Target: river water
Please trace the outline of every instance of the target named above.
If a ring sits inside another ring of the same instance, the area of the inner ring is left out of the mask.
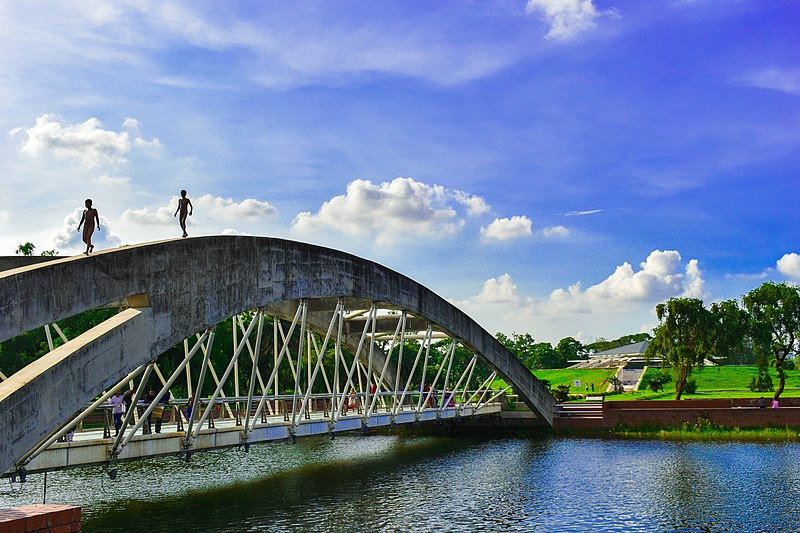
[[[249,454],[239,450],[195,455],[188,464],[175,457],[120,465],[118,478],[113,482],[98,468],[47,474],[47,502],[82,505],[85,532],[163,532],[186,531],[218,532],[319,531],[511,531],[638,532],[662,531],[699,532],[759,532],[800,531],[800,443],[685,442],[559,438],[481,440],[469,438],[374,435],[300,439],[296,444],[274,443],[251,447]],[[44,476],[36,474],[24,484],[0,484],[0,508],[42,502]]]

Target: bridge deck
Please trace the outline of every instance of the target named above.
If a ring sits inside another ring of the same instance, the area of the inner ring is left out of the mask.
[[[56,442],[26,465],[27,473],[36,473],[105,464],[109,461],[109,455],[114,439],[103,438],[103,428],[76,432],[72,442]],[[162,427],[162,432],[135,436],[122,450],[117,460],[122,461],[140,460],[144,458],[183,454],[187,451],[184,447],[185,431],[178,431],[176,423],[165,423]],[[189,451],[196,452],[244,445],[244,428],[233,419],[214,420],[215,427],[202,429]],[[418,414],[411,411],[400,411],[393,420],[397,425],[418,422],[430,422],[439,419],[454,419],[459,416],[489,415],[501,412],[501,406],[499,402],[482,406],[477,409],[471,406],[442,408],[441,411],[425,410]],[[309,418],[301,420],[297,428],[296,436],[309,436],[362,429],[362,415],[342,416],[332,429],[329,424],[329,419],[320,412],[312,412]],[[260,423],[256,425],[247,443],[252,444],[292,438],[290,422],[285,422],[283,415],[267,417],[267,424]],[[392,414],[373,412],[368,421],[368,428],[388,427],[392,424]],[[7,472],[2,477],[9,477],[12,472]]]

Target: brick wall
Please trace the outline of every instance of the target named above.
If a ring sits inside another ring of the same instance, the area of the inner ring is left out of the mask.
[[[81,531],[80,508],[76,506],[41,504],[35,504],[14,508],[0,509],[0,533],[69,533]]]
[[[603,402],[603,427],[614,428],[621,424],[630,427],[644,425],[670,427],[679,426],[685,423],[694,424],[701,418],[709,420],[714,423],[729,427],[800,427],[800,398],[781,399],[781,407],[777,409],[768,408],[758,408],[758,399],[740,399],[691,400],[671,401],[631,401]],[[767,397],[767,405],[771,405],[771,398]]]

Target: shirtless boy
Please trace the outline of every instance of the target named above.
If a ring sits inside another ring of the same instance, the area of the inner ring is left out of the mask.
[[[86,209],[83,211],[82,216],[77,229],[79,232],[81,229],[81,225],[83,225],[82,239],[87,247],[84,253],[87,257],[94,247],[91,242],[91,238],[96,226],[96,230],[100,231],[100,223],[98,213],[96,209],[92,208],[92,199],[85,199],[85,205]]]
[[[188,237],[188,233],[186,231],[186,219],[187,215],[191,216],[193,211],[193,207],[191,201],[186,197],[187,191],[185,190],[181,190],[181,197],[178,201],[178,206],[174,215],[177,216],[180,212],[180,225],[183,231],[183,238]]]

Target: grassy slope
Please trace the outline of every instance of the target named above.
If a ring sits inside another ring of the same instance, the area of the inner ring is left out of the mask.
[[[755,366],[723,366],[719,367],[707,367],[700,371],[696,370],[692,372],[690,379],[694,379],[698,385],[696,394],[683,394],[681,398],[702,398],[771,397],[773,392],[752,392],[747,388],[752,377],[756,376],[757,370]],[[632,394],[627,394],[613,397],[614,400],[637,399],[673,399],[675,392],[675,383],[671,382],[665,386],[664,391],[656,393],[648,389]],[[787,371],[786,389],[781,396],[788,397],[800,397],[800,371]],[[773,379],[773,383],[777,386],[777,378],[772,370],[770,374]],[[648,373],[657,371],[649,368]]]
[[[616,372],[612,369],[550,369],[548,370],[538,370],[533,373],[538,379],[550,381],[552,389],[560,385],[565,384],[570,386],[570,393],[586,393],[585,385],[594,383],[595,388],[595,392],[599,392],[604,391],[607,385],[601,385]],[[579,389],[572,386],[575,380],[581,380],[581,386]]]
[[[698,389],[696,394],[684,394],[682,398],[704,398],[771,397],[772,392],[752,392],[747,388],[751,378],[755,376],[757,371],[754,366],[723,366],[721,367],[707,367],[700,371],[694,370],[690,378],[697,381]],[[553,388],[562,384],[570,385],[570,394],[586,394],[585,383],[595,383],[595,392],[605,391],[605,386],[600,385],[614,374],[614,370],[596,369],[549,369],[534,371],[537,378],[550,381]],[[673,399],[675,392],[674,382],[666,385],[664,391],[655,392],[648,390],[611,396],[607,399],[620,400],[661,399]],[[787,371],[786,389],[783,394],[784,397],[800,397],[800,371]],[[504,387],[505,383],[498,380],[493,384],[496,389]],[[581,380],[580,390],[572,386],[575,380]],[[770,373],[774,383],[777,387],[777,379],[773,369]],[[657,369],[649,369],[647,373],[657,371]]]

